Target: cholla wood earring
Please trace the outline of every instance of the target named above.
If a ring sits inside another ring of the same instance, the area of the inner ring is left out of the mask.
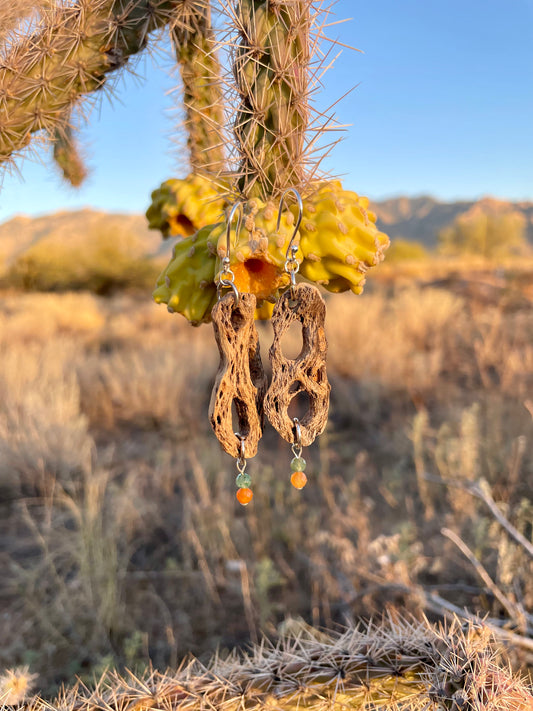
[[[214,431],[224,450],[236,459],[239,473],[236,482],[238,487],[237,498],[244,505],[250,502],[253,495],[250,489],[251,478],[245,471],[247,458],[255,456],[263,428],[263,404],[267,383],[260,356],[259,342],[254,320],[256,297],[252,294],[239,294],[234,282],[234,275],[230,268],[231,225],[236,211],[240,209],[237,230],[238,235],[242,220],[242,206],[237,202],[232,208],[227,223],[227,249],[217,281],[218,300],[212,310],[212,320],[220,357],[220,361],[209,406],[209,418]],[[239,431],[234,432],[232,405],[237,413]],[[229,292],[223,295],[223,288],[230,288]]]
[[[272,367],[272,380],[265,399],[265,413],[273,426],[284,439],[299,448],[294,466],[306,466],[301,456],[301,447],[310,445],[325,428],[328,416],[330,387],[326,372],[326,362],[327,344],[324,327],[326,310],[324,301],[317,287],[304,283],[296,283],[296,275],[300,265],[296,257],[298,245],[294,243],[302,217],[303,207],[299,193],[291,188],[281,195],[278,218],[279,223],[285,195],[292,191],[298,200],[299,216],[286,254],[285,271],[290,275],[290,286],[282,295],[275,306],[272,318],[274,337],[269,356]],[[281,346],[283,336],[295,321],[301,322],[303,343],[301,353],[294,359],[285,358]],[[299,421],[290,417],[288,411],[291,402],[299,393],[306,393],[309,399],[309,409]],[[305,482],[302,477],[296,477],[297,483]]]

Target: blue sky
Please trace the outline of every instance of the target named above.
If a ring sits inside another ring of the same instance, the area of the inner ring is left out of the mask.
[[[340,124],[351,124],[324,167],[344,177],[345,186],[376,199],[403,194],[410,195],[430,194],[442,200],[469,199],[488,194],[507,199],[533,199],[533,0],[449,0],[445,3],[434,0],[338,0],[333,19],[354,18],[349,22],[329,28],[329,35],[364,51],[364,55],[346,50],[324,78],[324,90],[317,96],[318,106],[324,109],[353,87],[357,86],[335,109]],[[183,174],[183,166],[178,167],[170,138],[174,128],[171,108],[176,95],[168,94],[177,84],[169,74],[169,61],[148,58],[137,68],[144,81],[128,76],[119,83],[115,101],[104,100],[92,113],[90,125],[83,129],[82,135],[91,175],[84,186],[76,191],[65,186],[48,162],[22,161],[18,174],[6,174],[0,194],[0,221],[19,213],[34,214],[86,206],[113,211],[144,212],[151,192],[163,179]]]

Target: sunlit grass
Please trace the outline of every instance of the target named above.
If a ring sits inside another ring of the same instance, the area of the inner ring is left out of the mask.
[[[248,464],[256,497],[245,511],[235,502],[235,463],[221,451],[207,424],[207,402],[216,367],[216,349],[210,327],[195,328],[140,297],[121,295],[109,300],[85,294],[6,294],[0,309],[0,485],[3,501],[1,562],[8,573],[0,582],[0,593],[6,613],[0,667],[28,664],[46,690],[76,674],[86,677],[108,665],[176,665],[183,655],[227,648],[257,638],[261,629],[272,635],[285,617],[298,615],[315,624],[332,624],[371,614],[388,602],[418,613],[426,611],[432,590],[451,602],[496,618],[510,616],[453,544],[439,532],[444,525],[463,538],[515,609],[514,628],[525,635],[533,606],[533,567],[523,549],[497,524],[483,503],[462,490],[436,482],[439,477],[469,483],[484,479],[505,516],[527,537],[532,537],[532,434],[533,311],[508,301],[505,290],[488,302],[443,288],[386,285],[361,296],[328,296],[329,372],[333,387],[328,431],[307,451],[309,483],[301,493],[290,487],[290,448],[268,427],[258,457]],[[259,325],[264,356],[270,341],[269,325]]]

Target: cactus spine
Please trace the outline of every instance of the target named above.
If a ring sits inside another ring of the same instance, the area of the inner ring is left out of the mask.
[[[35,133],[44,130],[50,135],[65,126],[71,109],[82,96],[96,91],[104,86],[108,74],[123,67],[129,58],[145,48],[150,33],[170,21],[178,27],[181,13],[190,4],[185,0],[80,0],[75,4],[51,3],[42,10],[39,28],[32,33],[9,42],[0,58],[0,163],[10,159],[14,153],[26,147]]]
[[[225,170],[225,156],[224,145],[218,133],[219,129],[224,123],[224,116],[220,66],[215,49],[215,43],[211,20],[210,4],[208,0],[193,0],[188,23],[181,22],[171,33],[183,86],[183,101],[186,115],[184,125],[186,130],[190,164],[195,173],[207,171],[214,175]]]
[[[200,711],[212,709],[259,711],[267,708],[280,711],[314,710],[405,711],[531,711],[533,700],[530,690],[503,665],[498,663],[485,630],[473,627],[464,632],[455,624],[449,630],[433,628],[427,624],[394,620],[391,624],[371,626],[367,631],[351,629],[336,637],[316,632],[282,640],[278,646],[260,645],[244,657],[236,655],[225,661],[215,661],[206,667],[194,661],[173,676],[152,672],[140,680],[129,674],[126,680],[114,673],[104,678],[92,694],[84,687],[75,688],[52,703],[35,699],[24,706],[29,711],[119,711],[124,708],[141,710],[158,709]]]
[[[233,73],[240,101],[233,127],[237,151],[240,159],[238,184],[238,191],[245,197],[259,197],[263,200],[278,196],[285,188],[294,187],[301,189],[305,181],[305,138],[310,113],[308,95],[310,50],[311,0],[238,0],[234,21],[240,40],[235,50]]]

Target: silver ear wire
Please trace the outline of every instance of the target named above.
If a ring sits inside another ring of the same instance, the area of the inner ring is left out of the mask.
[[[299,211],[297,220],[289,244],[286,254],[286,259],[289,259],[289,253],[292,249],[294,240],[298,232],[303,216],[303,202],[300,193],[294,188],[288,188],[282,193],[280,200],[276,228],[276,232],[279,231],[281,220],[285,195],[289,193],[293,193],[297,200]],[[293,257],[297,249],[297,248],[294,250]]]
[[[279,231],[285,195],[292,193],[296,198],[299,210],[298,215],[292,235],[286,252],[285,271],[290,277],[290,282],[291,294],[293,294],[293,290],[296,283],[296,275],[299,269],[299,261],[295,258],[299,247],[294,242],[300,226],[303,216],[303,202],[300,193],[294,188],[288,188],[283,193],[280,199],[277,222],[276,228],[276,232]]]
[[[238,236],[242,225],[243,217],[243,209],[241,201],[235,203],[232,207],[227,220],[226,233],[226,252],[222,262],[222,269],[218,277],[217,288],[218,300],[221,300],[221,292],[223,287],[231,288],[233,292],[236,307],[239,301],[239,294],[236,286],[234,282],[235,277],[233,272],[230,268],[231,238],[231,227],[236,211],[239,210],[238,221],[237,220],[236,235]]]

